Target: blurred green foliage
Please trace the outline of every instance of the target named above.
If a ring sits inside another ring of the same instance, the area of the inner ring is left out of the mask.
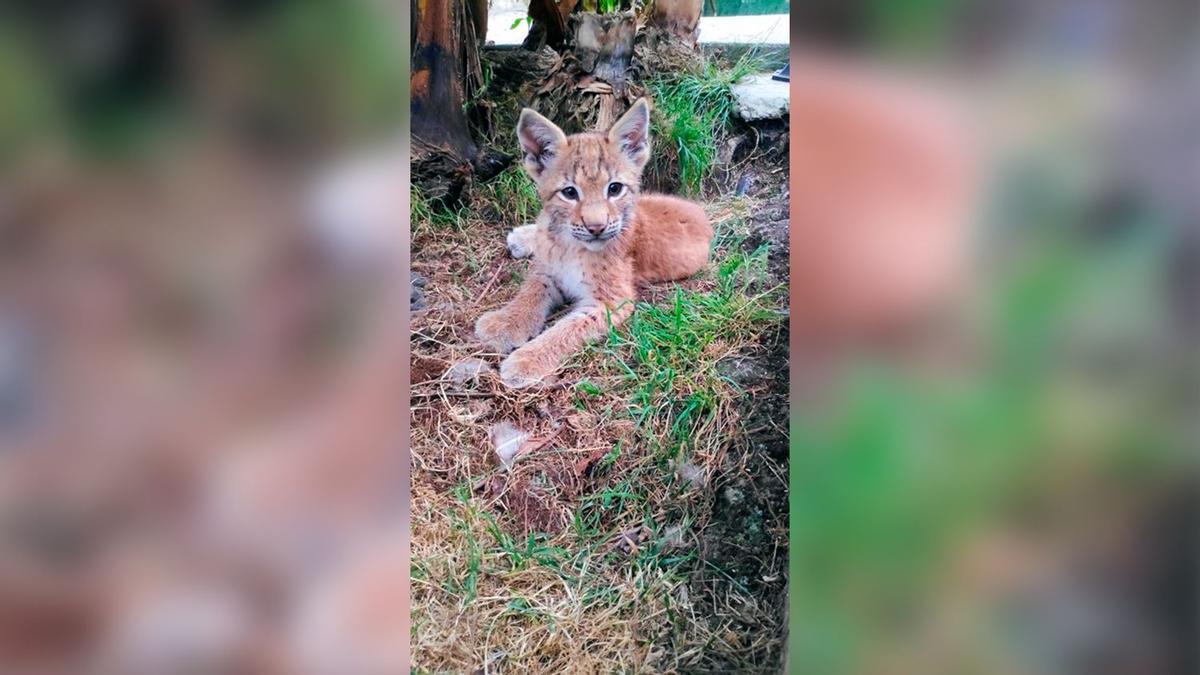
[[[179,137],[194,133],[200,117],[214,110],[236,110],[243,124],[274,133],[293,143],[353,142],[398,128],[406,109],[406,68],[408,52],[396,37],[398,17],[375,3],[358,0],[282,0],[234,9],[218,3],[193,11],[170,7],[153,12],[118,6],[77,13],[67,8],[27,6],[4,12],[0,22],[0,161],[10,166],[32,149],[60,145],[91,154],[123,156],[167,135]],[[108,29],[111,40],[96,38]]]
[[[791,550],[793,665],[797,672],[860,673],[871,656],[898,645],[923,611],[950,593],[943,576],[968,539],[1021,514],[1038,516],[1038,509],[1081,484],[1104,479],[1147,495],[1179,465],[1178,431],[1185,421],[1163,404],[1171,395],[1167,383],[1174,356],[1162,348],[1168,324],[1159,281],[1167,243],[1164,224],[1142,216],[1119,236],[1099,237],[1078,196],[1050,189],[1023,170],[1008,179],[997,209],[977,312],[979,354],[952,375],[922,372],[864,359],[853,366],[830,399],[816,409],[801,410],[792,423]]]
[[[788,14],[790,3],[785,0],[705,0],[703,7],[703,16],[746,16],[784,14]]]
[[[372,3],[350,0],[290,0],[279,5],[279,9],[265,15],[254,31],[254,55],[263,65],[264,82],[282,106],[308,107],[322,112],[323,117],[311,122],[342,125],[352,133],[398,126],[399,116],[405,114],[407,82],[401,77],[408,55],[401,41],[397,40],[394,18],[384,14]]]
[[[8,166],[29,147],[41,141],[58,123],[59,112],[42,66],[34,56],[27,37],[20,34],[13,26],[0,24],[0,102],[0,164],[0,168]]]
[[[883,48],[898,51],[923,51],[939,47],[941,41],[953,33],[949,29],[958,9],[964,4],[962,0],[867,0],[864,4],[867,29],[871,43]]]

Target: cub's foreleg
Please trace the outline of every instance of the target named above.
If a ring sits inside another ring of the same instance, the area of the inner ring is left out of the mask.
[[[581,307],[566,315],[538,336],[512,353],[501,363],[500,374],[502,382],[510,387],[519,388],[533,385],[542,382],[557,370],[567,358],[591,341],[606,335],[610,326],[617,326],[633,312],[634,302],[631,297],[617,302]]]
[[[526,343],[542,330],[551,311],[563,302],[563,297],[551,279],[543,273],[532,271],[515,295],[504,307],[484,313],[476,322],[475,331],[478,338],[499,353],[507,353]]]

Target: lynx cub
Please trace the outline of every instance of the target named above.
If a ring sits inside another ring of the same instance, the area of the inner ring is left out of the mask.
[[[534,226],[515,230],[509,241],[533,256],[528,275],[514,298],[501,308],[483,314],[476,323],[475,332],[483,342],[501,353],[513,352],[501,363],[500,377],[507,386],[523,387],[539,383],[557,370],[565,358],[633,312],[636,283],[682,279],[705,266],[713,232],[702,209],[695,203],[664,195],[640,194],[640,175],[650,153],[649,104],[642,98],[606,132],[579,133],[568,137],[549,120],[530,109],[522,110],[516,130],[524,154],[523,165],[536,184],[543,206]],[[572,310],[544,331],[546,319],[555,308],[568,302],[574,303]]]

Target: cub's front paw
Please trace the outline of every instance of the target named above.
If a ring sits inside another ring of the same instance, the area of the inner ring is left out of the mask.
[[[533,255],[534,242],[536,235],[536,224],[526,224],[515,228],[507,235],[506,240],[507,247],[512,257],[517,259],[529,257]]]
[[[500,366],[500,378],[503,384],[511,388],[523,388],[538,385],[546,385],[552,383],[554,374],[557,369],[557,363],[552,360],[546,358],[537,352],[525,349],[519,349],[506,357]]]
[[[476,336],[485,344],[499,353],[506,354],[525,343],[532,337],[527,329],[509,313],[502,310],[495,310],[484,313],[477,321],[475,327]]]

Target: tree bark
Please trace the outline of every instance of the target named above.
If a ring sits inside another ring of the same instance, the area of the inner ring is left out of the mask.
[[[567,20],[580,0],[530,0],[528,15],[532,21],[530,31],[523,44],[523,48],[534,51],[545,45],[560,51],[565,45],[568,32]]]
[[[473,40],[464,39],[468,32],[473,39],[474,24],[464,21],[466,10],[462,0],[416,0],[416,40],[412,61],[411,90],[412,136],[424,143],[452,151],[463,157],[471,157],[475,152],[463,107],[470,84],[470,73],[479,71],[478,50]]]
[[[486,6],[486,0],[416,0],[414,8],[415,43],[413,47],[411,85],[411,132],[413,143],[412,179],[433,201],[456,201],[471,178],[479,151],[471,135],[464,104],[483,85],[476,28],[482,25],[486,30],[486,17],[476,17],[477,5]]]

